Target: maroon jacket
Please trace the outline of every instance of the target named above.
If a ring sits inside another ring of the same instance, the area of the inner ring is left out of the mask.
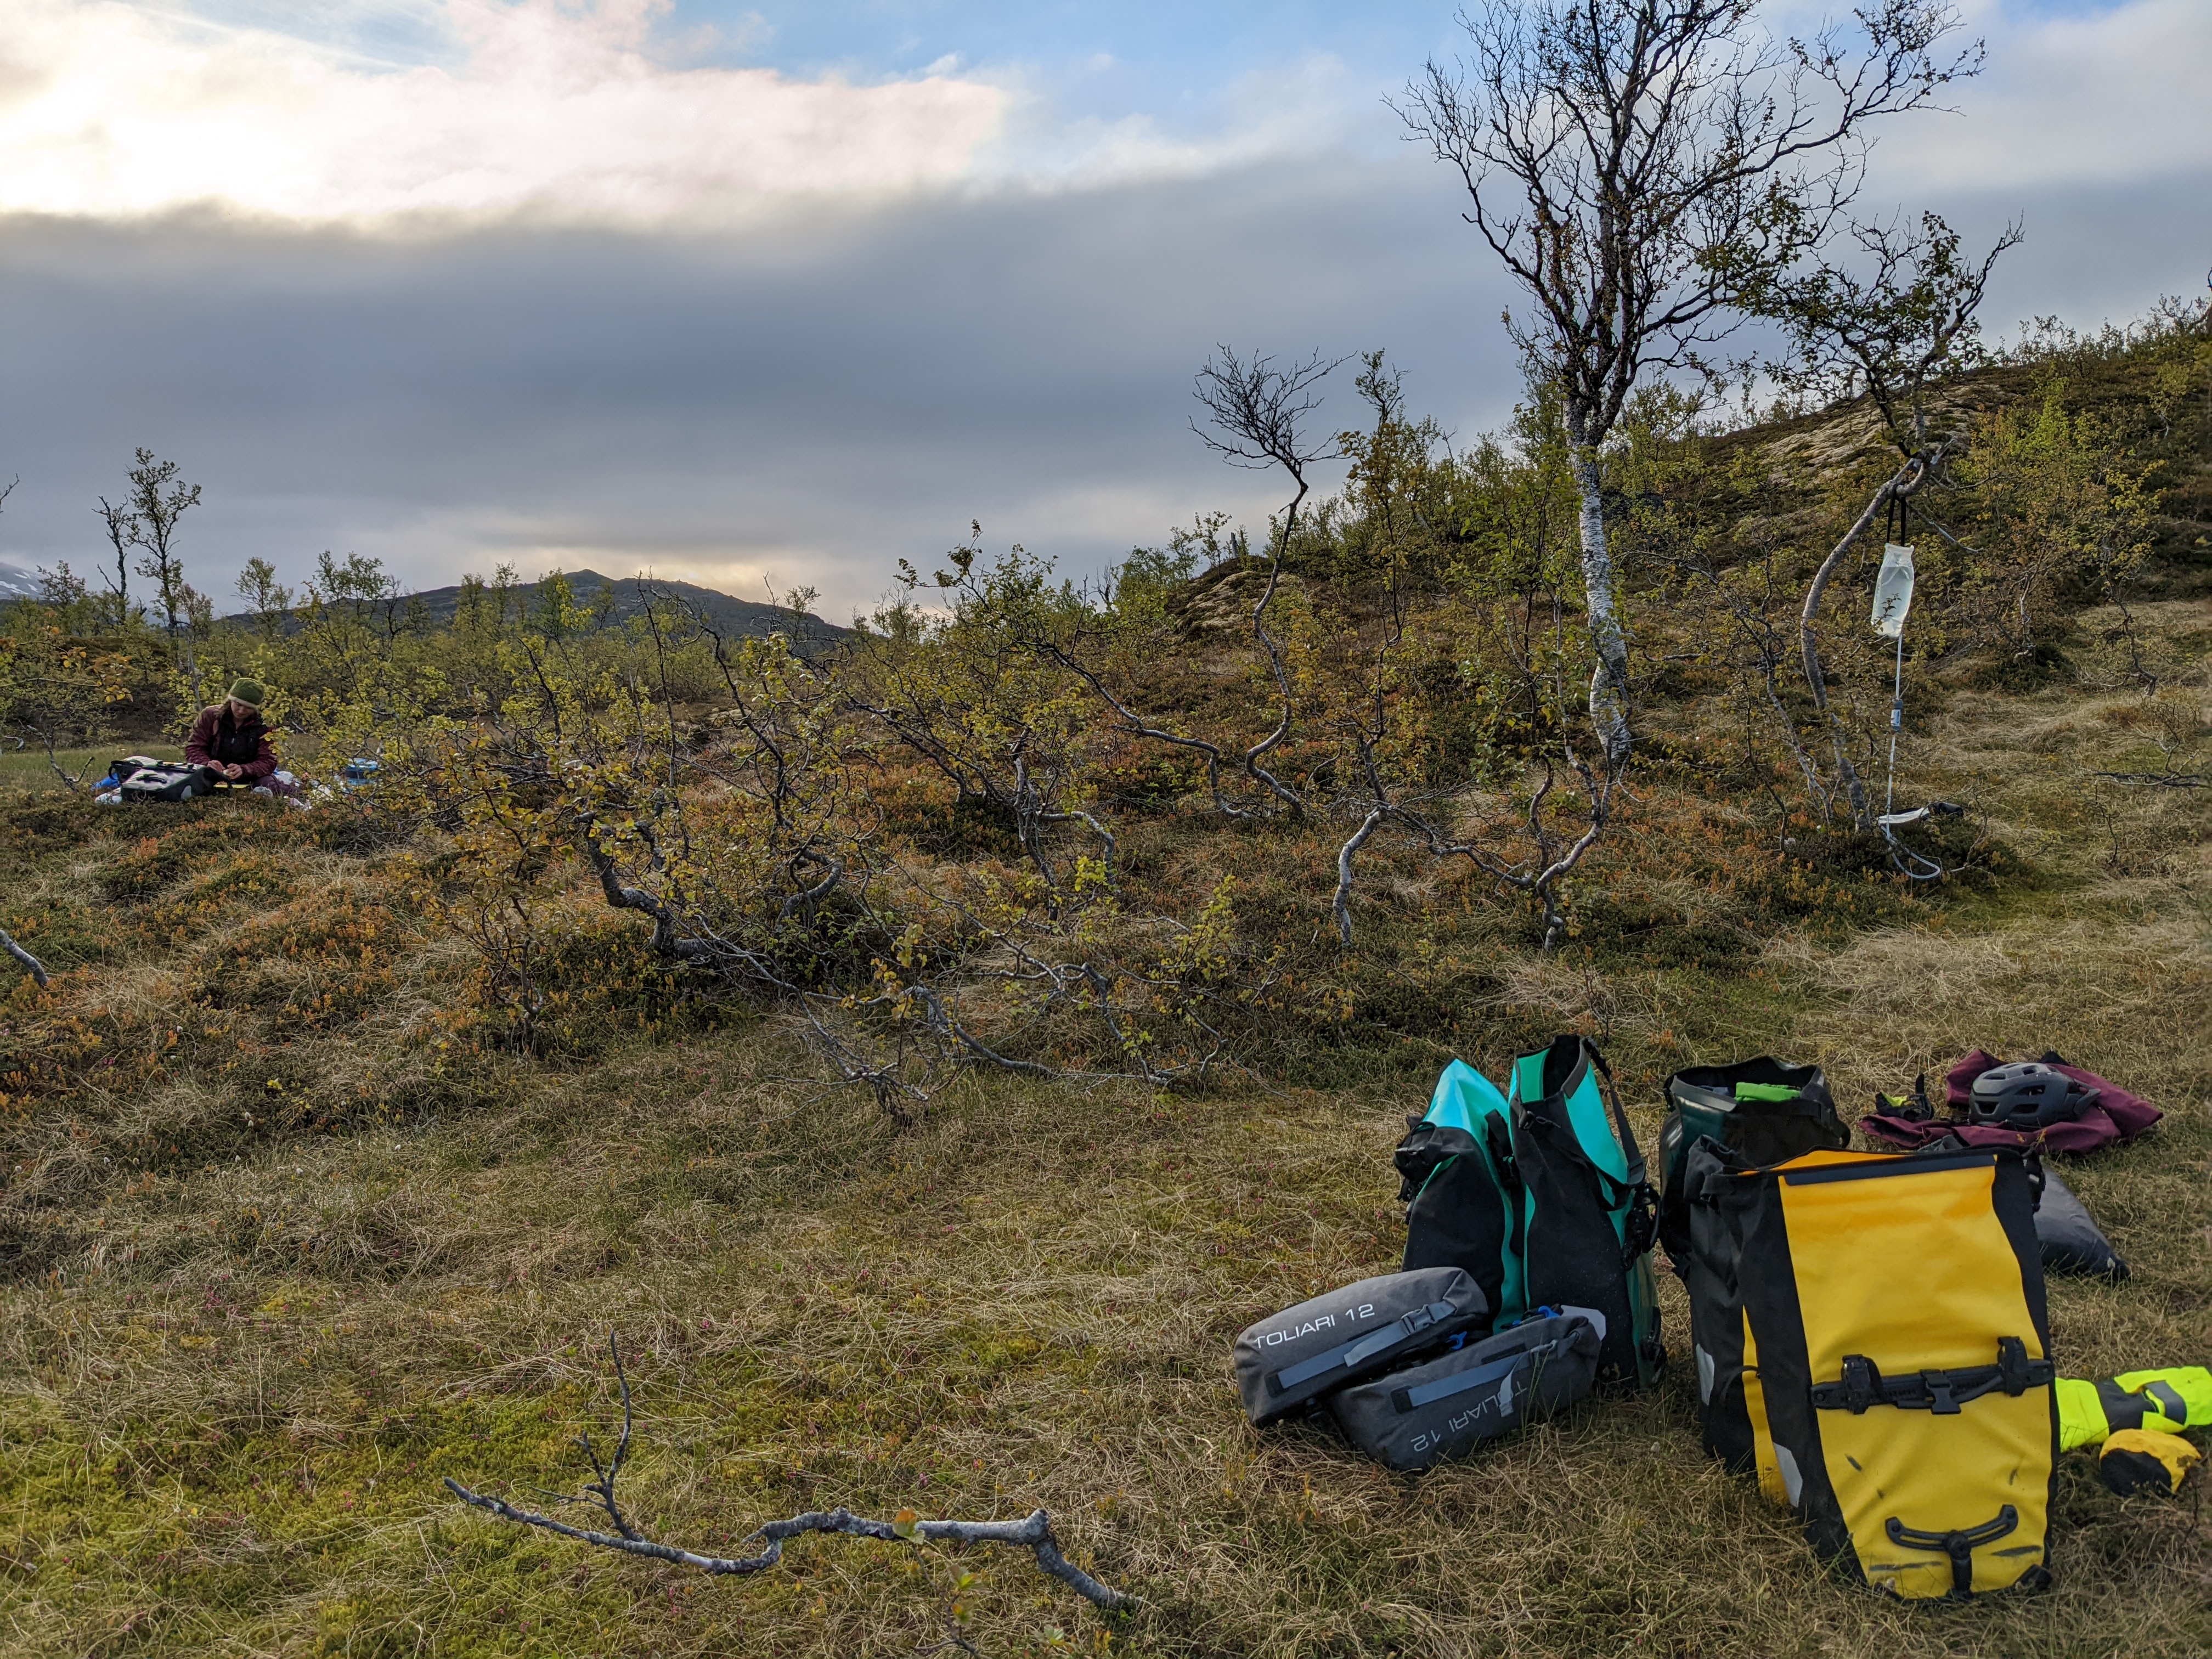
[[[2133,1139],[2160,1120],[2163,1113],[2142,1098],[2083,1068],[2063,1062],[2055,1052],[2043,1054],[2042,1062],[2099,1092],[2099,1099],[2084,1109],[2078,1118],[2035,1132],[2014,1131],[1997,1125],[1975,1125],[1962,1121],[1974,1079],[2002,1062],[1979,1048],[1953,1066],[1947,1077],[1947,1104],[1953,1118],[1916,1121],[1872,1113],[1860,1119],[1861,1127],[1871,1139],[1910,1150],[1949,1134],[1975,1147],[2024,1147],[2039,1145],[2045,1151],[2082,1153]]]
[[[186,763],[218,769],[227,763],[241,765],[245,781],[258,784],[266,781],[278,767],[266,728],[257,714],[241,725],[234,721],[227,702],[202,710],[185,742]]]

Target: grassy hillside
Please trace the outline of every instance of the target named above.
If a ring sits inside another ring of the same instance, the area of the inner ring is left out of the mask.
[[[2197,1475],[2179,1501],[2114,1498],[2081,1455],[2063,1468],[2049,1594],[1908,1610],[1824,1576],[1792,1520],[1701,1454],[1682,1297],[1663,1285],[1672,1372],[1654,1394],[1592,1401],[1460,1466],[1392,1477],[1311,1428],[1252,1432],[1231,1385],[1229,1344],[1251,1320],[1400,1259],[1394,1144],[1454,1054],[1491,1071],[1565,1030],[1602,1042],[1649,1149],[1670,1071],[1768,1053],[1823,1064],[1849,1116],[1978,1044],[2011,1056],[2056,1048],[2166,1109],[2150,1136],[2064,1169],[2135,1271],[2124,1285],[2055,1281],[2051,1325],[2065,1374],[2212,1360],[2212,600],[2205,588],[2212,347],[2179,328],[2020,357],[1965,384],[1977,447],[1933,496],[1909,656],[1899,798],[1963,803],[1937,832],[1946,879],[1911,884],[1839,804],[1845,747],[1880,800],[1893,659],[1864,629],[1868,559],[1838,579],[1821,636],[1837,721],[1814,708],[1796,665],[1802,583],[1889,465],[1851,409],[1699,440],[1656,417],[1608,459],[1636,598],[1640,749],[1544,951],[1539,905],[1420,844],[1411,814],[1504,851],[1589,820],[1560,748],[1583,722],[1570,495],[1543,420],[1453,458],[1384,421],[1345,495],[1314,514],[1285,557],[1279,677],[1249,631],[1265,567],[1218,555],[1217,522],[1126,567],[1110,604],[960,549],[944,616],[898,608],[818,658],[584,623],[581,607],[392,629],[335,608],[295,635],[216,639],[295,708],[288,754],[383,752],[382,793],[297,815],[258,801],[112,811],[53,787],[27,751],[0,768],[0,924],[53,971],[0,980],[0,1655],[1158,1654],[1172,1656],[2191,1655],[2212,1650],[2212,1552]],[[655,1538],[732,1553],[761,1522],[809,1509],[986,1519],[1047,1509],[1069,1555],[1142,1603],[1109,1618],[1012,1553],[804,1537],[757,1576],[706,1578],[508,1526],[455,1502],[447,1477],[534,1504],[579,1488],[621,1419],[607,1337],[618,1333],[638,1410],[626,1505]],[[1236,754],[1280,718],[1287,808],[1240,775],[1216,798],[1194,749],[1134,733],[1099,690]],[[607,894],[629,882],[779,981],[680,969]],[[1403,812],[1358,853],[1344,945],[1330,903],[1346,836],[1387,788]],[[1115,1076],[1201,1049],[1210,1028],[1230,1058],[1153,1087]],[[37,642],[66,638],[34,606],[11,613],[21,663]],[[1119,1004],[1040,998],[1038,963]],[[965,1065],[978,1034],[1047,1077]],[[920,988],[971,1023],[933,1048]],[[161,640],[127,641],[149,687],[170,678]]]
[[[1590,1404],[1463,1466],[1393,1478],[1314,1431],[1247,1429],[1226,1374],[1228,1341],[1253,1316],[1395,1260],[1402,1233],[1389,1151],[1449,1052],[1495,1068],[1527,1034],[1582,1026],[1607,1042],[1648,1145],[1668,1070],[1768,1050],[1823,1062],[1850,1108],[1978,1042],[2009,1054],[2054,1046],[2150,1095],[2169,1115],[2148,1139],[2066,1171],[2136,1270],[2124,1286],[2057,1283],[2052,1322],[2066,1371],[2212,1359],[2209,839],[2193,792],[2094,784],[2142,744],[2140,699],[2057,686],[1954,695],[1921,758],[1932,783],[1974,794],[2014,873],[1841,933],[1681,892],[1668,950],[1626,932],[1547,959],[1492,942],[1490,972],[1439,1019],[1364,1020],[1324,1087],[1249,1080],[1188,1097],[970,1078],[902,1131],[746,1015],[637,993],[608,1012],[592,1051],[534,1064],[470,1046],[450,1015],[466,961],[395,895],[404,847],[341,843],[338,823],[236,806],[122,815],[46,794],[7,807],[0,920],[58,970],[52,994],[16,984],[5,1016],[9,1280],[0,1304],[0,1647],[11,1653],[908,1654],[942,1639],[961,1571],[968,1641],[1000,1654],[2197,1654],[2212,1645],[2212,1544],[2194,1503],[2112,1498],[2079,1458],[2062,1475],[2056,1589],[2036,1599],[1907,1611],[1824,1580],[1790,1519],[1700,1455],[1686,1363],[1655,1396]],[[1011,1553],[918,1551],[812,1538],[757,1578],[706,1580],[526,1533],[459,1508],[439,1483],[577,1489],[576,1429],[611,1424],[608,1328],[629,1353],[640,1409],[630,1503],[655,1535],[710,1549],[801,1507],[981,1516],[1048,1508],[1072,1554],[1146,1603],[1131,1619],[1100,1616]],[[2148,623],[2202,662],[2212,609],[2195,599],[2151,606]],[[1690,805],[1662,786],[1638,810],[1650,825]],[[1680,1363],[1687,1319],[1669,1283],[1669,1337]]]

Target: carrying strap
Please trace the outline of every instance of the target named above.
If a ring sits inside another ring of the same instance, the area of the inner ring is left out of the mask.
[[[1407,1339],[1458,1313],[1449,1302],[1438,1301],[1420,1307],[1374,1331],[1340,1345],[1275,1374],[1271,1379],[1272,1392],[1280,1395],[1340,1367],[1353,1369],[1372,1358],[1387,1352]]]
[[[1527,1388],[1535,1387],[1538,1374],[1563,1342],[1571,1341],[1575,1334],[1571,1322],[1564,1334],[1496,1360],[1431,1382],[1396,1389],[1389,1398],[1395,1411],[1402,1415],[1429,1404],[1479,1389],[1506,1376],[1524,1364],[1531,1369]],[[1547,1307],[1533,1310],[1523,1322],[1565,1317],[1588,1324],[1601,1341],[1607,1328],[1606,1316],[1600,1310],[1574,1306]]]
[[[1811,1399],[1818,1410],[1846,1410],[1857,1416],[1876,1404],[1906,1409],[1925,1409],[1936,1415],[1957,1414],[1966,1402],[1997,1391],[2016,1398],[2033,1388],[2051,1386],[2056,1378],[2055,1365],[2048,1359],[2029,1359],[2022,1340],[2007,1336],[1998,1340],[1998,1363],[1990,1366],[1920,1370],[1905,1376],[1886,1378],[1874,1363],[1863,1354],[1844,1356],[1841,1380],[1816,1385],[1811,1389]]]
[[[1626,1211],[1623,1234],[1623,1267],[1627,1269],[1650,1250],[1657,1237],[1657,1195],[1647,1179],[1647,1165],[1625,1112],[1609,1066],[1594,1042],[1583,1038],[1583,1051],[1604,1080],[1601,1097],[1607,1100],[1626,1162],[1626,1180],[1617,1179],[1601,1168],[1596,1170],[1601,1184],[1608,1189],[1609,1206]]]
[[[1605,1085],[1603,1096],[1608,1104],[1626,1165],[1626,1182],[1631,1185],[1643,1184],[1646,1179],[1646,1165],[1635,1136],[1620,1103],[1618,1090],[1608,1065],[1595,1043],[1586,1037],[1582,1039],[1583,1052],[1602,1077]]]
[[[1948,1558],[1953,1570],[1953,1599],[1964,1599],[1971,1595],[1972,1585],[1972,1550],[1979,1545],[1995,1541],[2016,1529],[2020,1517],[2014,1505],[2005,1504],[1995,1517],[1973,1528],[1937,1533],[1905,1527],[1897,1516],[1886,1520],[1885,1533],[1892,1543],[1905,1548],[1943,1553]]]
[[[1402,1415],[1419,1408],[1494,1383],[1531,1361],[1550,1346],[1544,1348],[1524,1350],[1499,1359],[1434,1382],[1398,1389],[1392,1393],[1389,1400],[1395,1411]]]
[[[1503,1115],[1493,1113],[1485,1118],[1484,1133],[1485,1149],[1497,1177],[1510,1218],[1506,1249],[1511,1260],[1521,1261],[1525,1255],[1527,1215],[1524,1185],[1514,1151],[1510,1125]]]

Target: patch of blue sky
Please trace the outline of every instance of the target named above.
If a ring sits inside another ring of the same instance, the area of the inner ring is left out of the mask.
[[[552,0],[560,11],[647,15],[659,48],[690,60],[762,65],[807,79],[827,74],[867,81],[937,72],[1026,70],[1076,81],[1121,76],[1120,89],[1139,94],[1129,106],[1170,106],[1269,62],[1324,54],[1395,82],[1429,52],[1451,49],[1455,6],[1435,0],[1368,0],[1356,7],[1314,0]],[[532,3],[532,0],[125,0],[154,15],[198,18],[211,26],[263,29],[396,63],[436,61],[461,50],[459,21],[465,13]],[[2021,23],[2095,17],[2127,8],[2131,0],[1966,0],[1961,9],[1969,30],[2000,32]],[[1802,0],[1778,0],[1767,9],[1777,27],[1804,31],[1846,9]]]
[[[1409,0],[1389,0],[1353,9],[1309,0],[1125,0],[1115,5],[1060,0],[1025,5],[1002,0],[553,0],[559,12],[623,17],[644,13],[659,50],[687,61],[760,65],[807,78],[830,74],[864,81],[946,71],[1022,68],[1094,73],[1111,68],[1167,73],[1176,92],[1269,58],[1328,52],[1346,59],[1396,64],[1450,36],[1450,8]],[[532,3],[533,0],[128,0],[150,15],[196,18],[213,27],[261,29],[392,61],[431,62],[460,51],[465,14]]]
[[[1312,0],[138,0],[148,12],[197,18],[210,27],[262,29],[313,42],[362,66],[455,63],[466,56],[468,14],[526,4],[642,24],[646,50],[665,64],[763,66],[804,81],[829,76],[864,83],[950,74],[1006,85],[1021,98],[1004,150],[1074,154],[1115,128],[1163,143],[1212,143],[1239,131],[1271,129],[1273,148],[1303,148],[1293,135],[1303,123],[1313,147],[1365,149],[1396,140],[1401,131],[1381,105],[1429,55],[1450,55],[1459,36],[1449,0],[1370,0],[1355,6]],[[1968,31],[1997,36],[2059,19],[2088,20],[2126,7],[2130,0],[1962,0]],[[1849,8],[1819,0],[1776,0],[1767,15],[1778,30],[1806,32]]]
[[[859,78],[911,75],[955,65],[970,70],[1018,66],[1060,76],[1125,73],[1148,100],[1178,100],[1273,61],[1325,54],[1395,84],[1430,52],[1449,52],[1457,35],[1452,0],[1367,0],[1358,5],[1294,0],[672,0],[659,26],[663,37],[722,58],[767,65],[801,76],[835,72]],[[1969,29],[2061,18],[2088,18],[2123,8],[2130,0],[1966,0],[1960,9]],[[1851,8],[1816,0],[1777,0],[1768,13],[1777,29],[1806,32]]]
[[[1322,53],[1396,75],[1450,33],[1450,9],[1425,0],[1348,7],[1306,0],[1121,0],[1116,3],[1013,3],[992,0],[678,0],[662,28],[674,37],[697,27],[719,31],[742,58],[799,74],[906,75],[957,65],[971,72],[1016,67],[1073,79],[1117,79],[1133,105],[1173,105],[1267,62]]]
[[[1264,117],[1270,102],[1357,106],[1380,113],[1379,100],[1431,51],[1448,50],[1454,33],[1449,6],[1403,0],[1350,7],[1308,0],[1120,0],[1120,3],[940,0],[573,0],[558,9],[615,19],[642,10],[651,18],[647,48],[665,64],[763,66],[800,80],[830,76],[864,83],[940,74],[981,79],[1012,87],[1031,107],[1024,130],[1138,121],[1171,138],[1200,137]],[[458,63],[467,55],[466,13],[519,3],[519,0],[143,0],[143,10],[173,18],[191,17],[210,28],[264,30],[312,43],[364,66]]]
[[[454,6],[447,0],[131,0],[137,9],[155,16],[197,24],[213,32],[257,31],[281,35],[316,46],[360,67],[410,67],[452,61],[463,52],[452,25]]]

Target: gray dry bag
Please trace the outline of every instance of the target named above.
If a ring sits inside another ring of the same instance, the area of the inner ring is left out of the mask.
[[[2034,1224],[2045,1272],[2107,1277],[2116,1281],[2128,1279],[2130,1271],[2077,1197],[2055,1171],[2045,1165]]]
[[[1467,1272],[1456,1267],[1431,1267],[1364,1279],[1287,1310],[1247,1328],[1234,1344],[1235,1367],[1247,1415],[1256,1427],[1297,1413],[1324,1395],[1382,1370],[1464,1333],[1486,1328],[1490,1310],[1482,1292]]]
[[[1601,1314],[1571,1309],[1554,1315],[1547,1310],[1507,1329],[1424,1363],[1344,1389],[1332,1396],[1329,1406],[1347,1440],[1393,1470],[1416,1470],[1467,1454],[1479,1445],[1588,1395],[1593,1389],[1601,1349]]]

